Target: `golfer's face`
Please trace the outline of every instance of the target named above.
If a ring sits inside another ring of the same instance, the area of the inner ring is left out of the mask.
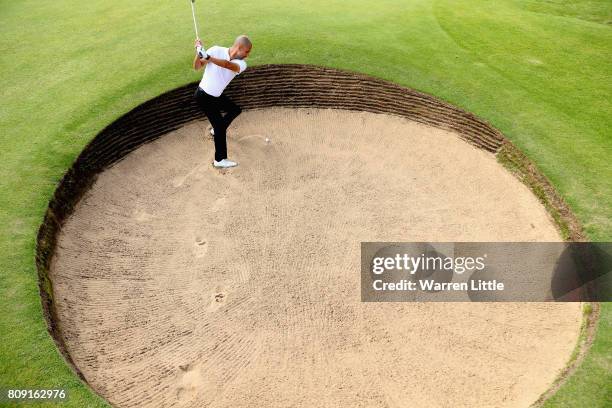
[[[239,50],[238,58],[241,59],[246,59],[248,56],[252,48],[253,47],[244,48],[240,47]]]

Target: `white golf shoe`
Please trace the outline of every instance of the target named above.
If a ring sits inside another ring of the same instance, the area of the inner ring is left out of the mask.
[[[214,167],[221,168],[227,168],[237,166],[237,163],[227,159],[222,159],[224,160],[218,161],[214,160],[213,163]]]

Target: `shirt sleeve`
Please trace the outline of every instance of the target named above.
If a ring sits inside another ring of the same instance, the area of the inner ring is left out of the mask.
[[[235,59],[231,60],[232,63],[236,63],[240,68],[239,73],[238,71],[237,75],[243,72],[247,67],[247,65],[245,61],[240,59]]]

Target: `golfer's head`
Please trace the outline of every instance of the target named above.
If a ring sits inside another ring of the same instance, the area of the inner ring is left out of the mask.
[[[245,35],[240,35],[235,39],[233,46],[237,52],[237,58],[242,59],[247,58],[252,48],[252,44],[249,38]]]

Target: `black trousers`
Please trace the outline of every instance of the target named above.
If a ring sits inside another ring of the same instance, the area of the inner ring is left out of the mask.
[[[222,93],[218,98],[208,94],[198,86],[194,95],[198,106],[205,114],[209,120],[214,130],[215,156],[215,161],[220,161],[227,158],[227,150],[226,133],[227,129],[231,123],[242,111],[240,107],[233,102],[226,96]],[[223,111],[225,115],[220,114]]]

